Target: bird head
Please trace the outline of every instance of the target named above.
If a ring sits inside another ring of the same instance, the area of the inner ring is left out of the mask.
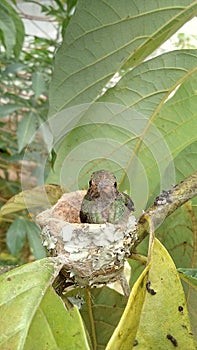
[[[91,175],[91,177],[89,183],[89,189],[94,197],[98,197],[103,195],[108,196],[114,196],[117,192],[117,180],[113,173],[110,172],[105,170],[100,170],[95,172]]]

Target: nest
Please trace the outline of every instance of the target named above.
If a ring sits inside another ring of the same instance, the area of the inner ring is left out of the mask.
[[[104,284],[118,280],[123,270],[125,260],[130,254],[132,247],[138,239],[136,232],[136,220],[133,214],[130,214],[126,223],[119,225],[114,225],[110,223],[102,224],[84,224],[80,223],[79,213],[82,201],[86,191],[75,191],[77,192],[65,193],[54,206],[40,213],[36,218],[37,223],[41,226],[42,232],[42,241],[50,255],[58,257],[58,259],[63,265],[62,272],[71,280],[80,286],[92,286],[100,284]]]

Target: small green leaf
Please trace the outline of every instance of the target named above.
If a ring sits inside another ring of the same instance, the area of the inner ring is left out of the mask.
[[[8,247],[13,256],[17,256],[23,247],[27,236],[29,243],[29,244],[33,254],[36,259],[41,259],[45,257],[46,257],[45,249],[44,248],[41,241],[39,228],[34,222],[30,222],[30,221],[23,218],[17,218],[9,228],[7,232],[6,241]]]
[[[20,153],[24,147],[28,145],[35,134],[37,127],[37,114],[32,111],[30,111],[30,112],[26,114],[20,123],[19,123],[17,131],[18,145],[18,149]]]
[[[77,2],[77,0],[67,0],[67,11],[70,12],[76,4]]]
[[[2,76],[4,77],[8,75],[9,74],[15,74],[20,71],[27,68],[27,67],[24,63],[20,62],[13,62],[15,63],[8,64],[5,70],[3,71]]]
[[[35,94],[35,99],[37,100],[41,94],[45,92],[46,90],[46,85],[44,77],[44,74],[38,71],[38,72],[33,73],[32,78],[32,88]]]
[[[23,247],[24,246],[27,232],[26,230],[25,221],[23,218],[18,218],[11,224],[7,232],[6,241],[6,243],[9,249],[13,256],[17,256],[20,251]]]
[[[197,269],[187,268],[179,268],[178,270],[180,273],[180,277],[186,282],[190,285],[197,290]]]
[[[54,138],[50,128],[47,122],[44,122],[43,124],[43,119],[38,115],[39,128],[39,132],[40,132],[42,136],[46,146],[49,153],[51,152],[53,146]]]
[[[36,259],[41,259],[46,257],[46,252],[42,244],[40,236],[40,230],[38,226],[33,222],[27,221],[26,219],[26,225],[27,235],[30,247],[35,258]]]
[[[2,117],[7,116],[11,114],[17,110],[21,109],[22,107],[18,105],[12,104],[8,104],[6,105],[2,105],[0,108],[0,117]]]

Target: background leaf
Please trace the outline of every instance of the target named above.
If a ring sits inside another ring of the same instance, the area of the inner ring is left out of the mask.
[[[19,252],[20,252],[24,245],[26,240],[27,230],[26,232],[25,220],[22,218],[17,218],[10,226],[7,232],[6,239],[6,243],[12,255],[17,256]]]
[[[18,14],[6,0],[2,0],[0,6],[0,25],[1,33],[0,37],[6,49],[6,53],[8,57],[11,56],[12,51],[13,51],[16,57],[17,58],[18,58],[21,51],[24,39],[24,26],[22,21]]]
[[[197,269],[181,268],[178,269],[178,270],[180,273],[181,278],[189,284],[191,284],[196,290],[197,288]]]
[[[3,117],[13,113],[14,112],[22,108],[20,107],[22,106],[10,104],[5,104],[7,105],[2,105],[0,108],[0,117]]]
[[[40,238],[40,230],[37,225],[33,222],[31,222],[22,217],[20,217],[15,220],[10,226],[7,232],[6,241],[8,247],[13,256],[17,256],[23,247],[27,238],[28,238],[29,243],[33,254],[36,259],[41,259],[47,256],[46,255],[46,254]]]
[[[9,57],[16,43],[16,29],[12,19],[9,15],[9,13],[6,8],[1,6],[0,9],[1,9],[0,14],[0,27],[1,31],[0,36],[2,42],[6,49],[7,56]]]
[[[28,113],[27,113],[19,124],[17,132],[18,142],[18,148],[19,152],[21,152],[23,148],[27,145],[32,142],[32,138],[36,135],[35,134],[37,127],[37,116],[35,112],[31,111]]]
[[[35,99],[38,99],[41,94],[45,92],[46,88],[46,82],[45,84],[44,74],[42,72],[36,71],[38,72],[34,72],[32,76],[32,88],[35,94]]]
[[[196,134],[194,131],[197,124],[196,118],[197,114],[196,109],[197,97],[195,92],[197,88],[197,69],[192,69],[189,73],[184,80],[173,97],[164,104],[155,121],[158,128],[163,134],[168,145],[172,153],[173,157],[177,156],[183,149],[196,141]],[[188,133],[190,136],[188,139]]]
[[[41,259],[46,257],[46,252],[42,244],[42,242],[40,236],[40,228],[33,222],[26,220],[25,224],[26,226],[26,232],[29,243],[30,248],[33,255],[34,255],[35,259]]]
[[[184,150],[179,153],[174,159],[174,162],[176,170],[176,177],[178,182],[182,180],[185,177],[187,177],[194,172],[197,168],[197,141],[195,141],[188,146],[184,148]],[[183,161],[184,158],[184,163]]]
[[[96,345],[98,350],[104,349],[108,341],[116,327],[124,309],[126,302],[125,297],[112,289],[105,287],[100,288],[90,289],[91,297],[91,306],[87,300],[87,295],[85,289],[76,289],[72,292],[68,292],[66,295],[72,303],[78,305],[82,317],[86,327],[91,340],[93,341],[92,336],[92,327],[90,317],[90,312],[89,310],[90,306],[93,309],[91,311],[93,315],[93,327],[95,328],[96,338]]]

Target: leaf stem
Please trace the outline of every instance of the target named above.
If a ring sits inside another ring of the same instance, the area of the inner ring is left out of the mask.
[[[13,219],[5,218],[4,218],[0,216],[0,222],[4,222],[13,223],[14,220]]]
[[[88,311],[90,323],[92,335],[93,346],[93,350],[96,350],[97,348],[97,344],[96,333],[94,319],[92,309],[92,305],[91,296],[90,287],[88,286],[84,289],[86,289],[86,300]]]
[[[147,260],[148,260],[146,256],[140,254],[134,251],[131,256],[132,260],[135,260],[140,262],[145,265],[147,264]]]

